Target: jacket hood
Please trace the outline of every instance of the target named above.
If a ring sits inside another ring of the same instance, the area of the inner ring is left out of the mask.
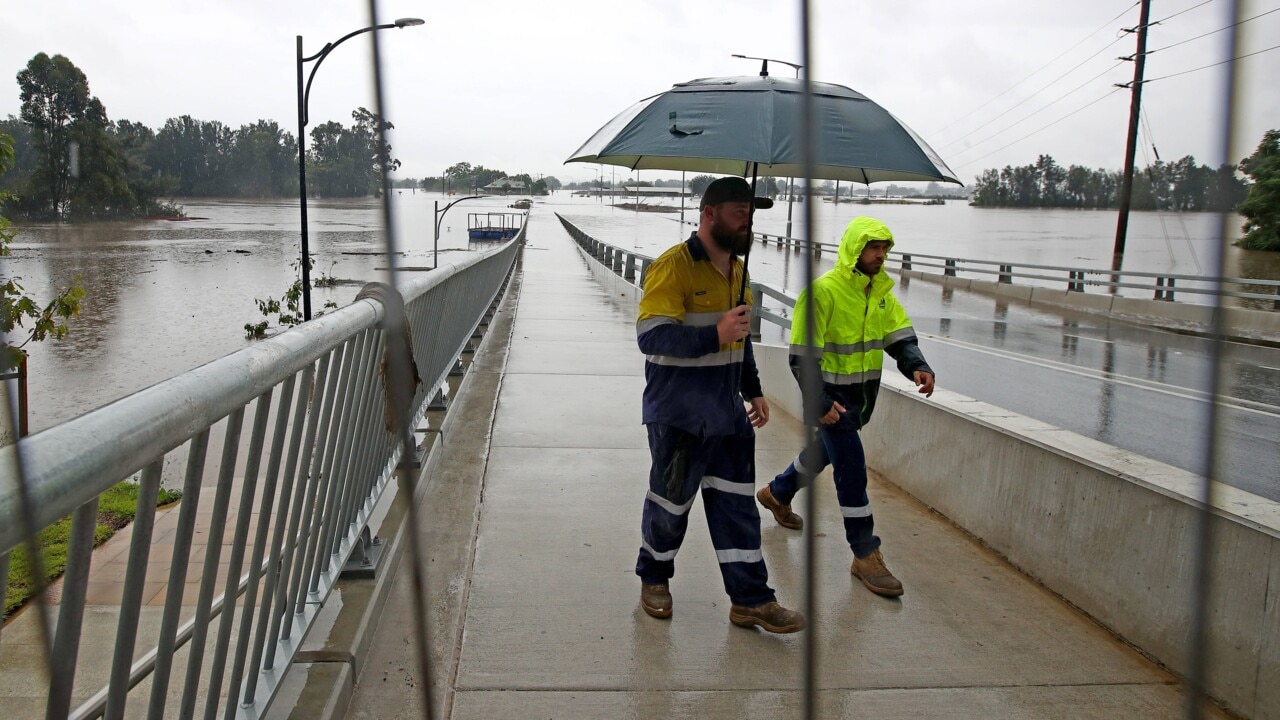
[[[893,234],[884,223],[876,219],[868,217],[857,217],[850,222],[846,228],[841,240],[834,268],[852,274],[856,273],[856,264],[865,246],[872,241],[888,241],[890,251],[894,243]]]

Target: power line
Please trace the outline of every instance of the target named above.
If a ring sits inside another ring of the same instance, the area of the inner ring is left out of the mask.
[[[1213,0],[1205,0],[1198,4],[1158,20],[1149,22],[1147,27],[1160,24],[1168,20],[1213,2]],[[1138,28],[1134,28],[1135,32]]]
[[[1280,7],[1257,15],[1252,17],[1213,31],[1202,34],[1155,50],[1151,50],[1146,53],[1148,55],[1182,45],[1207,36],[1212,35],[1273,13],[1280,11]]]
[[[1073,116],[1111,96],[1120,91],[1120,88],[1115,88],[1108,93],[1083,106],[1072,112],[1018,139],[979,157],[957,166],[958,167],[966,167],[1027,139]]]
[[[1020,101],[976,128],[937,149],[944,150],[976,133],[1002,117],[1006,115],[1035,97],[1040,93],[1047,89],[1060,80],[1064,78],[1124,38],[1124,36],[1120,36],[1090,56],[1029,95]],[[1108,72],[1116,66],[1113,66],[1103,73]]]
[[[951,127],[975,114],[1045,69],[1064,56],[1087,41],[1099,32],[1123,16],[1140,3],[1134,2],[1118,15],[1104,23],[1097,29],[1093,31],[1076,43],[1046,63],[973,110],[939,129],[934,134],[940,134]]]
[[[1279,45],[1232,58],[1215,63],[1155,78],[1144,80],[1144,84],[1148,84],[1156,81],[1175,77],[1214,67],[1257,55],[1274,50],[1280,49],[1280,45]],[[1119,87],[1128,87],[1133,83],[1127,83]]]
[[[1123,64],[1123,60],[1112,66],[1050,102],[1026,116],[979,141],[956,154],[962,154],[1002,134],[1026,121],[1095,81]]]

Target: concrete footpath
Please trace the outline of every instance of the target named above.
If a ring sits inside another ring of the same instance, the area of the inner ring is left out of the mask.
[[[470,419],[445,442],[423,502],[423,538],[429,549],[433,697],[438,718],[787,718],[801,715],[802,634],[779,636],[733,626],[702,513],[695,508],[672,586],[676,612],[669,622],[650,618],[638,608],[639,582],[633,572],[648,465],[645,434],[639,420],[644,361],[635,346],[633,313],[612,303],[551,213],[533,213],[519,281],[494,323],[510,340],[496,338],[471,368],[481,379],[461,402],[488,415]],[[873,596],[848,574],[849,557],[828,471],[818,482],[820,513],[817,522],[819,612],[809,623],[819,642],[819,716],[894,718],[1167,718],[1179,714],[1182,694],[1176,680],[891,484],[875,478],[870,492],[887,562],[907,587],[900,601]],[[423,718],[410,632],[414,617],[408,590],[408,564],[401,561],[347,711],[350,718]],[[764,553],[782,604],[801,607],[803,535],[777,526],[769,516],[763,522]],[[785,467],[799,448],[801,427],[777,410],[757,440],[758,483]],[[930,453],[929,438],[902,438]]]

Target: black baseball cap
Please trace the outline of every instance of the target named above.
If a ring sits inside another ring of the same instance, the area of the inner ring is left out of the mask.
[[[771,199],[764,197],[753,197],[751,188],[747,181],[741,177],[731,176],[717,179],[708,185],[701,198],[700,209],[710,205],[717,205],[724,202],[741,202],[752,203],[756,209],[767,209],[772,207],[774,203]]]

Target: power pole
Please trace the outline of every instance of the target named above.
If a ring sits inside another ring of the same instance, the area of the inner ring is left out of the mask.
[[[1133,58],[1135,71],[1133,81],[1127,86],[1131,88],[1131,102],[1124,172],[1118,196],[1119,209],[1113,255],[1112,270],[1117,272],[1121,269],[1128,225],[1134,173],[1134,165],[1140,114],[1140,106],[1145,64],[1147,38],[1150,10],[1150,0],[1141,0],[1140,19],[1137,28],[1137,50]],[[1112,294],[1116,294],[1117,288],[1113,285],[1111,289]],[[1118,282],[1118,277],[1113,275],[1112,282]]]

